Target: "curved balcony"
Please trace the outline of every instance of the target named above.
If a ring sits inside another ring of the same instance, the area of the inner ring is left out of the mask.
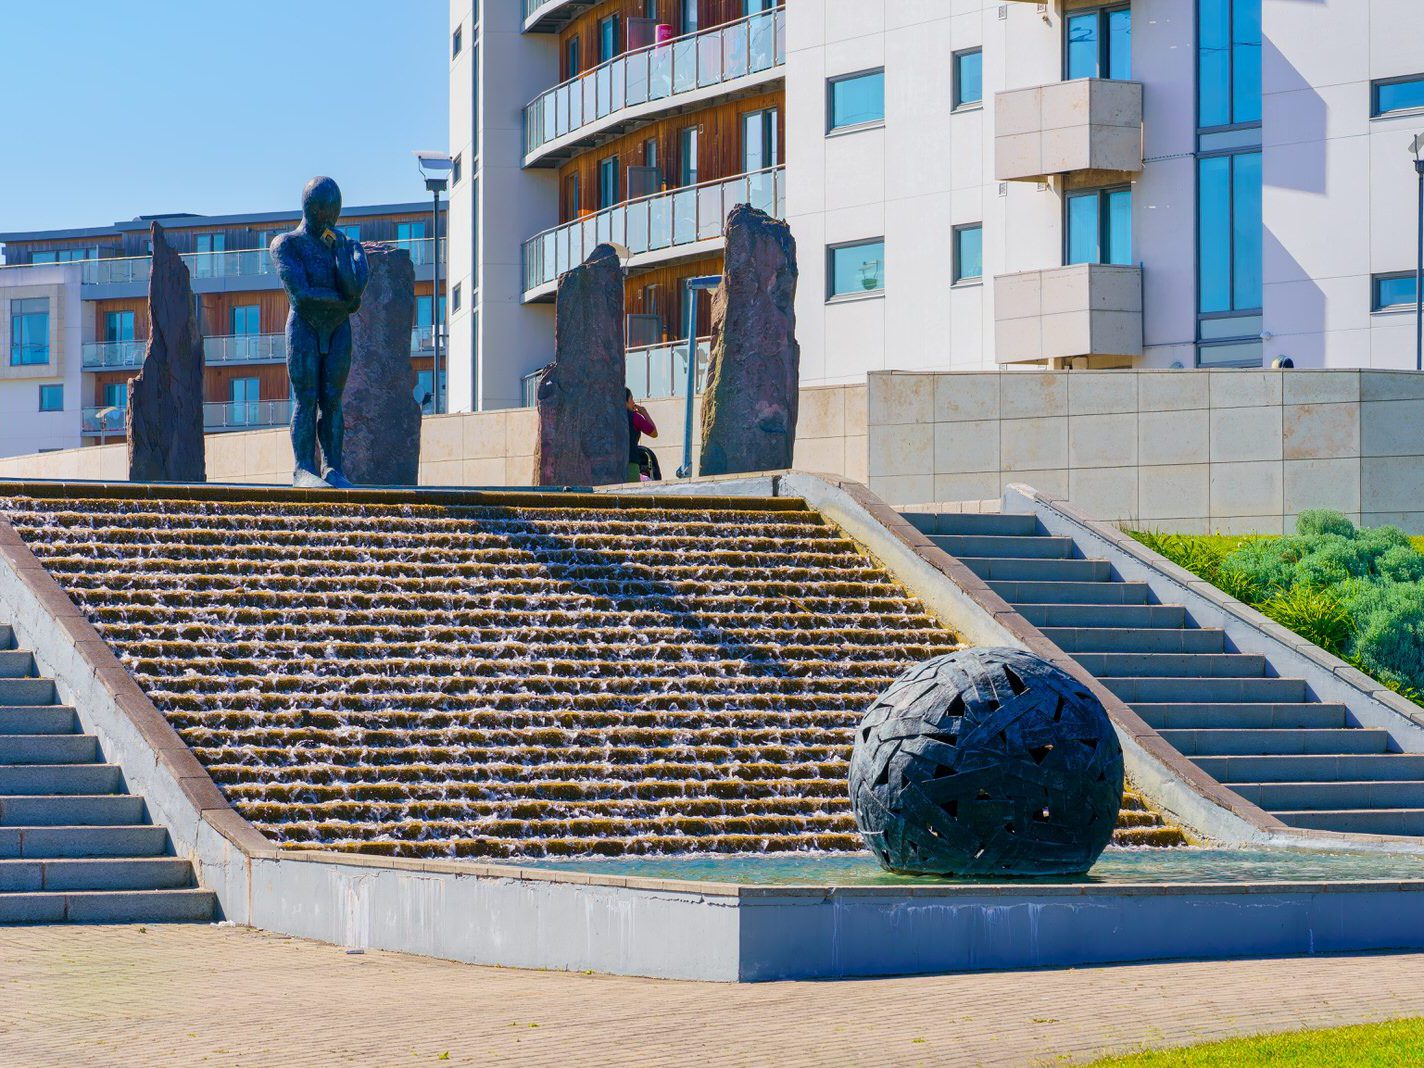
[[[276,276],[267,248],[205,253],[187,253],[180,256],[188,266],[193,280]],[[147,283],[151,269],[151,256],[81,260],[81,282],[85,285],[103,285]],[[416,268],[430,264],[434,253],[434,239],[425,238],[384,242],[408,249]],[[443,257],[448,251],[442,237],[440,250]]]
[[[752,91],[782,75],[786,50],[785,8],[775,8],[731,23],[621,55],[540,95],[525,108],[525,167],[552,167],[580,151],[609,139],[653,117],[704,103],[712,99]]]
[[[684,339],[629,349],[626,353],[626,384],[637,399],[661,399],[685,396],[687,371],[687,344]],[[696,390],[704,390],[710,357],[712,337],[708,336],[697,339],[698,376]],[[546,368],[542,368],[522,377],[522,391],[523,407],[536,407],[538,384]]]
[[[292,401],[286,399],[231,402],[207,402],[203,404],[204,432],[217,432],[271,428],[290,424]]]
[[[594,6],[601,0],[523,0],[523,33],[555,33],[561,30],[572,20],[589,8]]]
[[[285,334],[273,334],[211,336],[203,338],[204,356],[206,364],[246,364],[282,362],[286,360],[287,350]]]
[[[81,417],[81,434],[87,436],[100,436],[117,435],[122,436],[126,434],[126,406],[91,406],[82,408]]]
[[[82,346],[81,366],[84,371],[96,371],[137,367],[142,363],[147,344],[147,340],[137,339],[107,342],[85,342]]]
[[[785,170],[778,167],[632,200],[533,236],[523,247],[524,303],[553,299],[559,276],[581,263],[599,243],[611,243],[626,248],[625,269],[636,269],[717,252],[722,246],[722,231],[727,214],[738,204],[747,203],[779,219],[785,216]]]

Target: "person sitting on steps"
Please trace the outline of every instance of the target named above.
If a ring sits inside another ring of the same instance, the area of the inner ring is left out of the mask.
[[[629,433],[629,453],[626,478],[627,482],[640,482],[642,478],[639,448],[640,437],[645,434],[652,439],[658,438],[657,428],[644,407],[635,402],[631,389],[626,389],[626,405]]]

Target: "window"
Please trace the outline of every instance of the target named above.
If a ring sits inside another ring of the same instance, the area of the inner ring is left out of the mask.
[[[431,325],[432,309],[432,295],[427,294],[416,296],[416,325],[422,328],[427,328]],[[446,298],[442,295],[439,302],[440,321],[444,323],[446,310]]]
[[[615,155],[602,160],[597,164],[598,200],[597,205],[599,209],[614,207],[619,201],[619,157]]]
[[[460,53],[462,49],[462,27],[457,27],[452,34],[452,58],[457,57]]]
[[[397,247],[411,249],[414,241],[426,239],[427,235],[427,222],[423,221],[397,222]]]
[[[1065,235],[1064,264],[1131,264],[1132,205],[1130,188],[1118,188],[1072,193],[1065,198]]]
[[[565,74],[567,80],[577,77],[582,71],[581,64],[581,38],[576,35],[569,39],[566,45],[565,61],[566,69]]]
[[[681,0],[682,34],[694,33],[699,27],[699,14],[700,0]]]
[[[361,241],[361,228],[359,224],[346,224],[337,226],[336,229],[342,233],[351,241]]]
[[[580,191],[581,187],[579,175],[575,173],[568,176],[565,181],[564,192],[564,204],[563,221],[572,221],[578,217],[581,207]]]
[[[58,253],[54,251],[37,251],[32,254],[31,260],[31,264],[52,264],[57,262]]]
[[[458,312],[461,307],[461,285],[457,283],[451,288],[450,295],[450,306],[452,310]]]
[[[195,252],[202,253],[220,252],[225,251],[225,234],[219,233],[215,234],[198,234],[195,239]]]
[[[232,307],[230,321],[230,334],[247,336],[260,334],[260,305],[240,305]]]
[[[1261,0],[1198,0],[1198,125],[1202,128],[1259,123],[1261,118]]]
[[[982,223],[955,227],[953,234],[953,283],[973,282],[982,280]]]
[[[776,5],[776,0],[744,0],[743,9],[743,15],[747,16],[773,10]]]
[[[1372,115],[1378,116],[1400,111],[1424,108],[1424,76],[1413,77],[1376,82],[1372,86]]]
[[[421,408],[423,414],[433,414],[434,410],[433,383],[434,379],[431,370],[422,370],[417,372],[417,379],[413,392],[414,397]],[[447,375],[443,367],[440,374],[441,393],[443,398],[447,387]]]
[[[128,383],[124,382],[106,383],[103,390],[104,406],[123,410],[127,408],[128,392]]]
[[[462,155],[457,155],[452,159],[451,176],[451,186],[458,185],[462,177]]]
[[[606,17],[598,22],[598,34],[599,64],[609,62],[619,54],[619,18],[617,14]]]
[[[953,107],[957,109],[982,104],[982,50],[976,49],[969,51],[955,53],[953,57]]]
[[[259,408],[260,388],[260,381],[256,376],[231,379],[230,386],[230,401],[229,424],[238,426],[255,425],[261,421]]]
[[[1100,78],[1126,80],[1131,77],[1130,50],[1130,35],[1131,17],[1130,8],[1122,6],[1086,11],[1067,17],[1065,33],[1065,78],[1069,80],[1083,78]]]
[[[778,166],[778,134],[779,116],[777,108],[749,112],[742,117],[743,147],[743,173],[751,173]]]
[[[884,292],[885,239],[878,238],[870,241],[831,247],[828,251],[828,299]]]
[[[109,342],[130,341],[134,340],[135,313],[131,311],[107,311],[105,315],[105,340]]]
[[[1257,310],[1262,307],[1262,184],[1261,155],[1259,151],[1203,158],[1199,163],[1199,311],[1204,314]]]
[[[97,258],[97,248],[70,248],[59,250],[56,256],[58,263],[83,261]]]
[[[46,384],[39,386],[38,399],[38,412],[62,412],[64,407],[62,384]]]
[[[681,130],[679,136],[679,181],[681,186],[692,186],[698,184],[699,140],[699,127],[691,126]]]
[[[200,234],[195,236],[195,253],[203,254],[190,263],[194,276],[205,278],[220,276],[220,272],[215,261],[216,257],[210,254],[225,252],[225,234]]]
[[[658,165],[658,142],[656,138],[650,138],[644,141],[642,148],[642,166],[649,168],[656,168]]]
[[[27,298],[12,301],[10,305],[11,313],[11,352],[10,361],[12,366],[44,365],[50,363],[49,336],[49,298]]]
[[[1373,291],[1372,304],[1373,310],[1378,311],[1405,307],[1414,308],[1417,300],[1416,289],[1416,276],[1414,272],[1376,275],[1373,279]]]
[[[882,69],[833,79],[829,83],[829,127],[831,131],[862,126],[884,121],[884,71]]]

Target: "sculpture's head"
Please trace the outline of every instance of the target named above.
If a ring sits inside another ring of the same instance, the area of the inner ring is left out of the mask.
[[[319,176],[310,180],[304,188],[302,198],[302,209],[307,228],[317,234],[334,227],[340,215],[342,206],[341,193],[335,181],[329,177]]]

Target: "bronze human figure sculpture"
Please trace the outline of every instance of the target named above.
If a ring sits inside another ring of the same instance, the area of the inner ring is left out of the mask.
[[[341,468],[343,430],[342,396],[350,368],[352,340],[349,318],[359,307],[370,273],[363,247],[335,228],[342,206],[340,189],[331,178],[318,176],[307,183],[302,196],[303,220],[293,231],[276,236],[269,251],[289,298],[290,308],[286,329],[289,373],[294,400],[290,430],[295,460],[293,486],[309,488],[351,487]],[[324,465],[318,468],[317,453],[318,440]]]

